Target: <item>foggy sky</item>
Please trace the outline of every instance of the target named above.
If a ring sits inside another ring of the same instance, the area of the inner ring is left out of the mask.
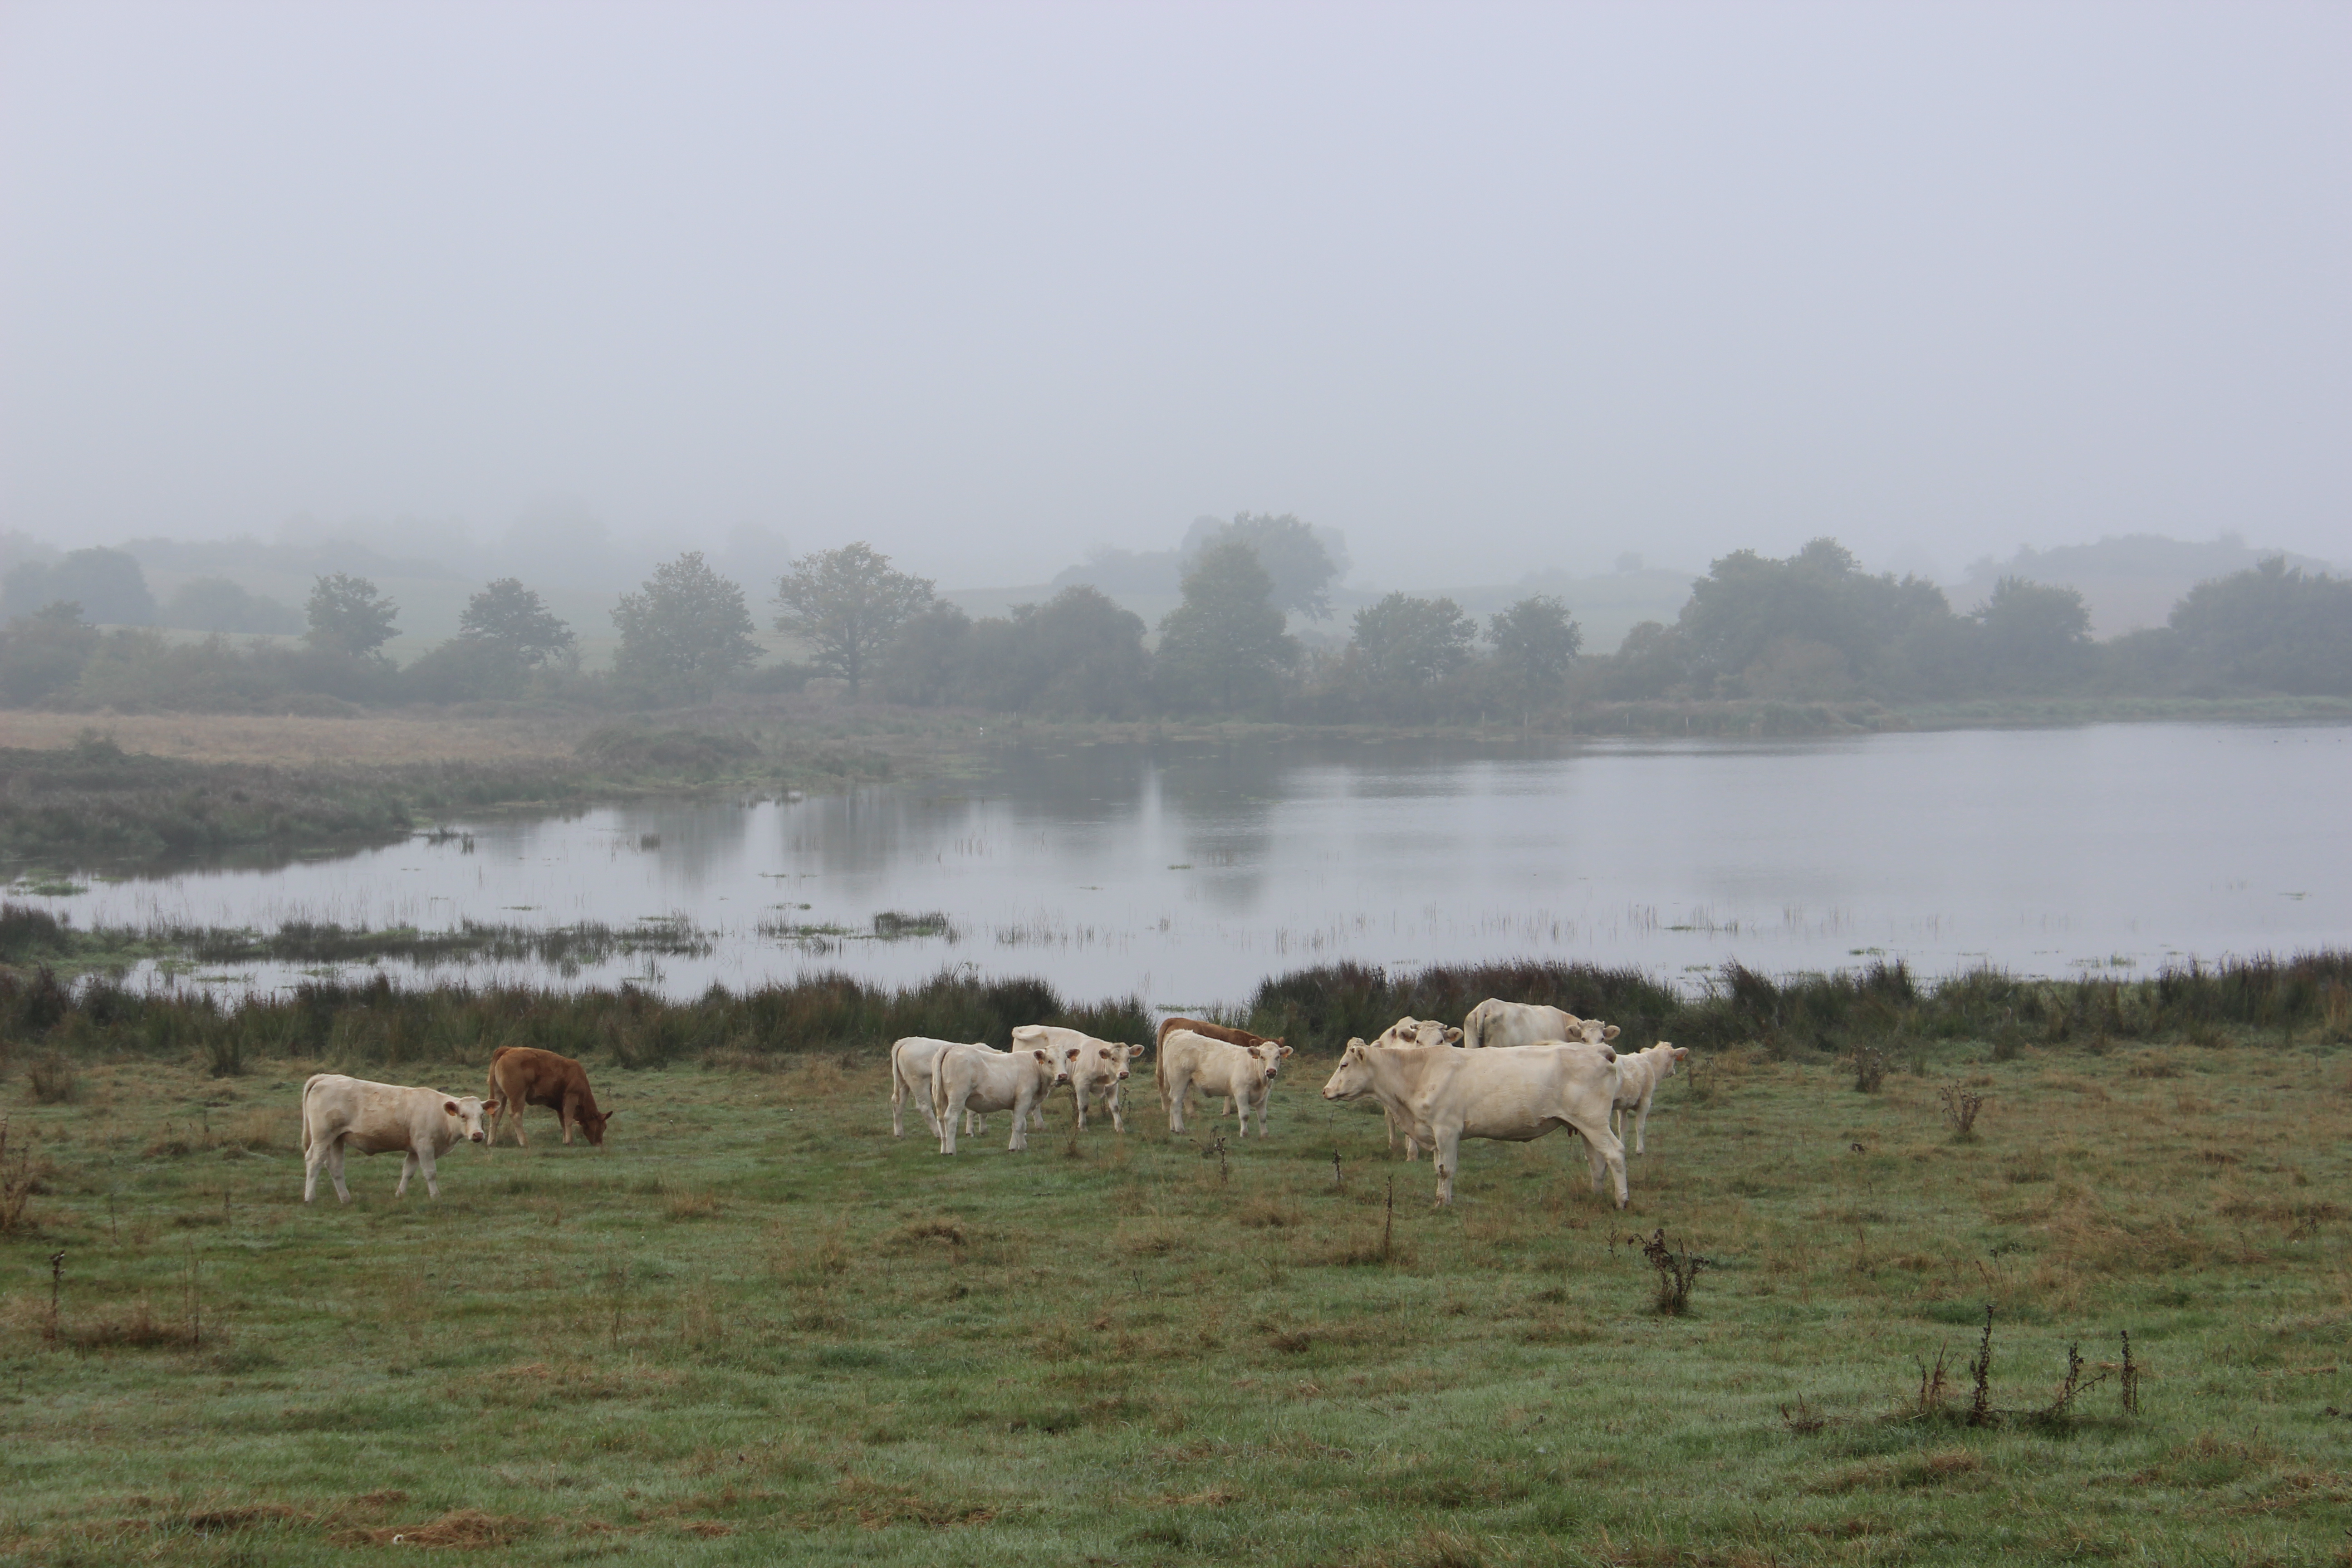
[[[2352,555],[2352,9],[2338,5],[0,5],[0,524],[62,543],[276,531],[289,516],[418,518],[493,538],[535,507],[584,507],[625,538],[714,545],[748,521],[809,549],[864,537],[946,585],[1040,581],[1099,544],[1168,548],[1199,513],[1284,510],[1346,531],[1361,582],[1509,581],[1531,567],[1603,568],[1622,549],[1678,565],[1833,532],[1870,559],[1938,563],[2137,530]]]

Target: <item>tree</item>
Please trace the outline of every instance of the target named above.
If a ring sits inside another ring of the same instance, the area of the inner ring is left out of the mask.
[[[967,613],[950,602],[936,601],[906,621],[877,667],[877,677],[886,700],[908,705],[940,706],[961,700],[971,685],[972,623]]]
[[[1272,603],[1280,610],[1299,612],[1314,619],[1327,619],[1330,614],[1327,587],[1347,571],[1348,553],[1337,532],[1321,533],[1295,516],[1241,512],[1226,524],[1204,519],[1187,538],[1188,553],[1196,547],[1201,552],[1220,543],[1239,542],[1252,546],[1270,580]]]
[[[101,634],[84,620],[79,604],[61,600],[12,619],[0,634],[0,695],[12,704],[27,704],[47,698],[73,686],[101,643]]]
[[[1580,649],[1582,634],[1564,602],[1556,595],[1536,595],[1521,600],[1489,619],[1489,635],[1504,680],[1526,701],[1559,688]]]
[[[1604,660],[1601,672],[1601,693],[1613,700],[1657,699],[1688,679],[1688,642],[1681,629],[1654,621],[1644,621],[1629,629],[1616,654]]]
[[[1089,584],[1067,587],[1045,605],[1018,605],[1009,618],[982,620],[974,626],[969,654],[968,687],[979,700],[998,710],[1071,712],[1125,718],[1140,713],[1147,697],[1150,662],[1142,645],[1145,623]]]
[[[1737,691],[1737,679],[1756,666],[1762,674],[1785,668],[1790,650],[1804,643],[1828,647],[1838,657],[1819,672],[1834,683],[1851,675],[1868,679],[1882,673],[1891,649],[1926,623],[1951,620],[1953,614],[1939,587],[1917,578],[1864,574],[1854,557],[1832,539],[1818,538],[1787,559],[1773,559],[1743,550],[1713,562],[1708,576],[1696,583],[1678,618],[1697,675],[1727,679]],[[1819,660],[1810,653],[1800,663]]]
[[[2174,608],[2168,621],[2179,644],[2179,657],[2191,675],[2226,687],[2306,694],[2352,693],[2352,580],[2289,569],[2281,556],[2265,561],[2254,568],[2195,585]]]
[[[380,593],[371,580],[341,573],[318,576],[306,604],[307,638],[315,648],[359,657],[377,656],[383,644],[395,635],[396,604]]]
[[[1296,666],[1300,646],[1284,631],[1284,613],[1272,603],[1273,584],[1253,547],[1239,541],[1225,541],[1204,549],[1182,581],[1183,602],[1160,620],[1158,663],[1174,687],[1202,696],[1212,694],[1220,710],[1232,711],[1237,692],[1244,699],[1271,685],[1277,676]]]
[[[518,579],[509,577],[492,582],[470,598],[459,621],[459,637],[487,645],[521,666],[536,666],[575,644],[569,625],[548,611],[537,592],[525,587]]]
[[[2016,576],[2003,576],[1998,581],[1990,599],[1970,616],[1981,628],[1984,664],[1999,686],[2049,689],[2078,680],[2089,671],[2095,654],[2090,634],[2090,616],[2079,590],[2039,584]]]
[[[700,552],[688,552],[657,568],[638,592],[622,595],[611,616],[623,639],[615,658],[615,671],[624,680],[692,700],[707,698],[723,679],[755,662],[761,652],[740,586],[708,567]]]
[[[24,563],[10,571],[0,593],[0,613],[27,615],[48,604],[66,600],[79,604],[86,619],[100,625],[152,626],[159,620],[159,612],[136,558],[127,552],[104,548],[87,548],[70,552],[54,563]]]
[[[1420,599],[1397,592],[1354,614],[1351,649],[1372,687],[1392,693],[1423,689],[1468,663],[1477,632],[1476,625],[1452,598]]]
[[[778,584],[776,628],[797,637],[811,647],[814,668],[845,678],[851,698],[857,697],[864,674],[908,619],[934,601],[935,583],[893,570],[889,559],[861,542],[800,558]]]

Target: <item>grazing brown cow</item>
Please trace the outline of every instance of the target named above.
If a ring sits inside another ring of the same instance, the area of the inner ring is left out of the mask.
[[[538,1047],[500,1047],[494,1052],[489,1068],[489,1082],[500,1113],[500,1122],[511,1116],[519,1146],[528,1146],[522,1124],[526,1106],[541,1106],[556,1110],[562,1125],[562,1142],[569,1145],[576,1123],[591,1145],[601,1146],[609,1114],[599,1110],[581,1062]],[[490,1141],[495,1143],[499,1126],[494,1125]]]

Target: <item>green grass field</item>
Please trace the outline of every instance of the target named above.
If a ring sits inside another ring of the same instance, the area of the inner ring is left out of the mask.
[[[880,1059],[797,1058],[780,1071],[593,1068],[614,1123],[607,1148],[562,1147],[539,1111],[530,1150],[457,1148],[441,1163],[442,1198],[393,1200],[396,1159],[352,1159],[352,1205],[301,1205],[295,1100],[310,1061],[277,1061],[227,1080],[144,1061],[79,1066],[71,1100],[36,1105],[21,1068],[5,1079],[8,1165],[29,1154],[37,1185],[0,1258],[0,1563],[337,1563],[408,1546],[486,1546],[516,1562],[1343,1564],[2121,1562],[2340,1564],[2352,1540],[2352,1057],[2256,1042],[2037,1051],[1993,1063],[1981,1044],[1942,1045],[1864,1095],[1846,1071],[1721,1050],[1663,1089],[1623,1215],[1589,1193],[1581,1153],[1564,1133],[1528,1146],[1466,1143],[1456,1205],[1433,1211],[1430,1166],[1390,1160],[1377,1110],[1320,1101],[1326,1063],[1297,1062],[1276,1092],[1273,1139],[1204,1155],[1202,1137],[1171,1141],[1148,1089],[1129,1132],[1070,1135],[1066,1101],[1024,1156],[1003,1152],[1004,1119],[948,1161],[920,1131],[892,1142]],[[1711,1259],[1682,1318],[1657,1312],[1653,1268],[1625,1238],[1658,1230]],[[2090,1379],[2117,1359],[2124,1329],[2143,1374],[2136,1416],[2112,1374],[2049,1415],[2077,1342]],[[1955,1140],[1937,1091],[1971,1087],[1987,1096],[1974,1141]],[[1971,1362],[1991,1305],[1989,1423],[1970,1425]],[[398,1078],[479,1092],[478,1066],[397,1069]],[[1943,1355],[1949,1391],[1921,1411],[1922,1366]]]

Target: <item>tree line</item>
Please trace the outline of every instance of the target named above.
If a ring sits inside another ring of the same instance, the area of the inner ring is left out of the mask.
[[[1353,613],[1345,646],[1310,648],[1288,630],[1291,617],[1327,619],[1337,563],[1297,518],[1244,514],[1207,533],[1186,560],[1180,603],[1155,627],[1084,583],[1000,616],[973,617],[863,542],[801,557],[772,586],[771,625],[800,646],[802,657],[766,662],[746,591],[691,551],[660,566],[611,611],[619,646],[610,672],[583,672],[572,629],[514,577],[488,584],[467,602],[457,635],[402,668],[384,656],[399,607],[362,576],[320,575],[304,607],[300,644],[177,643],[135,626],[101,633],[70,598],[16,614],[0,632],[0,700],[15,705],[200,709],[540,699],[642,707],[704,701],[725,690],[784,690],[830,678],[848,699],[992,711],[1129,719],[1158,714],[1237,715],[1313,722],[1427,722],[1540,717],[1596,701],[1928,701],[2011,696],[2352,695],[2352,582],[2273,562],[2197,585],[2161,626],[2096,643],[2079,592],[2009,577],[1965,614],[1927,580],[1866,573],[1835,540],[1817,539],[1786,559],[1739,551],[1715,561],[1674,622],[1636,626],[1614,653],[1589,653],[1569,605],[1533,594],[1481,621],[1449,598],[1394,593]]]

